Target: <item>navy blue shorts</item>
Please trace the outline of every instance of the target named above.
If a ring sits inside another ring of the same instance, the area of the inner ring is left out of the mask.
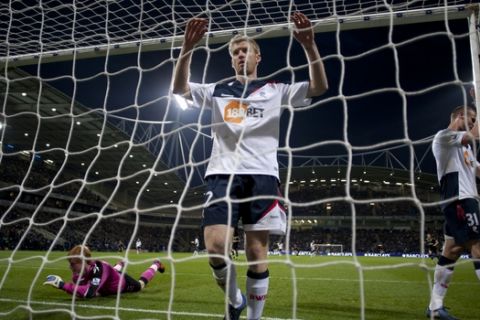
[[[456,244],[463,245],[468,241],[480,239],[479,207],[478,203],[475,199],[469,198],[456,201],[447,206],[444,210],[445,220],[445,235],[454,238]]]
[[[230,225],[235,228],[241,218],[245,231],[264,230],[269,230],[275,234],[284,234],[286,229],[286,218],[285,211],[282,204],[278,200],[271,197],[281,197],[279,189],[279,182],[277,178],[273,176],[263,175],[234,175],[232,183],[228,193],[227,201],[215,201],[216,199],[223,198],[227,195],[227,186],[231,175],[211,175],[206,178],[207,184],[207,189],[202,226],[221,224],[228,225],[230,213]],[[247,198],[269,196],[271,198],[263,198],[247,201],[240,201]],[[230,200],[230,206],[228,200]]]

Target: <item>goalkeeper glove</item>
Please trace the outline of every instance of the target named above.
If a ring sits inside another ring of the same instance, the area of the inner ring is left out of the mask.
[[[45,285],[49,285],[59,289],[62,289],[64,285],[64,282],[62,278],[56,275],[48,275],[46,281],[42,284]]]

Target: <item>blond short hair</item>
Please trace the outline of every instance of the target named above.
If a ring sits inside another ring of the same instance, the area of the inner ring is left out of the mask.
[[[229,47],[228,47],[230,55],[232,55],[232,46],[237,43],[245,41],[249,43],[250,45],[254,50],[256,54],[261,54],[259,45],[258,44],[254,39],[244,35],[236,35],[230,40],[229,45]]]
[[[71,249],[68,253],[68,256],[78,256],[80,257],[75,257],[69,258],[70,260],[77,261],[81,262],[83,260],[87,260],[91,258],[91,253],[90,249],[86,246],[82,245],[77,245]]]

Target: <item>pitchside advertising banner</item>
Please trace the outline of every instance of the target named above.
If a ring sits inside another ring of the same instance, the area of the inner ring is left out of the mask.
[[[413,253],[401,253],[397,252],[389,253],[371,253],[357,252],[355,256],[376,257],[392,257],[415,258],[429,258],[429,254]],[[316,256],[353,256],[353,252],[338,252],[336,253],[314,254]],[[290,255],[309,256],[313,254],[309,251],[297,251],[293,252],[290,252]],[[284,255],[288,252],[284,251],[278,252],[270,251],[268,255]],[[460,259],[471,259],[470,255],[461,255]]]

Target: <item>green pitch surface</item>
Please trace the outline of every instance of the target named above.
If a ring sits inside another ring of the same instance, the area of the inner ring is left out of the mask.
[[[72,319],[74,314],[83,319],[111,319],[117,317],[123,319],[222,319],[225,306],[224,297],[212,278],[206,257],[202,255],[194,257],[190,254],[157,255],[150,253],[139,254],[130,253],[127,273],[136,278],[148,267],[154,258],[160,257],[168,269],[164,274],[158,273],[143,292],[124,294],[118,301],[115,296],[90,299],[77,299],[72,304],[72,297],[60,290],[41,285],[48,274],[56,274],[69,281],[71,275],[63,252],[54,252],[47,256],[42,252],[17,252],[13,257],[11,252],[0,251],[0,319],[11,319]],[[352,257],[270,257],[270,288],[263,319],[328,319],[332,320],[362,319],[362,311],[365,319],[377,320],[396,319],[425,319],[424,312],[429,300],[430,287],[429,282],[433,274],[434,262],[429,259],[383,258],[371,257],[359,258],[358,265]],[[478,319],[479,309],[480,284],[476,278],[471,261],[463,261],[456,268],[445,303],[453,314],[463,320]],[[236,262],[238,266],[239,284],[243,291],[245,285],[246,261],[242,255]],[[95,257],[114,263],[122,257],[117,253],[95,253]]]

